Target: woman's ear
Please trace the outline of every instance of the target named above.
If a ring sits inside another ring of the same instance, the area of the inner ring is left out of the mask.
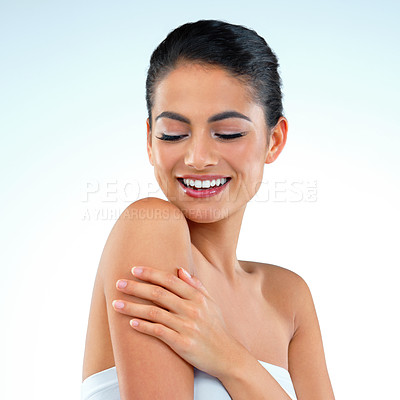
[[[148,117],[146,121],[147,131],[147,151],[149,159],[150,162],[152,166],[154,166],[152,154],[152,136],[150,127],[149,123],[149,119]]]
[[[266,158],[265,163],[267,164],[271,163],[276,160],[279,155],[283,149],[286,143],[288,127],[288,122],[285,117],[280,117],[279,121],[272,130],[269,142],[269,149]]]

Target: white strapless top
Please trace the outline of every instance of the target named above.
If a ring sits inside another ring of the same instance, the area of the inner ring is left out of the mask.
[[[113,367],[90,376],[83,381],[81,388],[81,400],[120,400],[120,397],[116,367]],[[230,400],[231,398],[222,383],[216,378],[194,367],[194,400]],[[273,377],[293,400],[297,400],[289,372],[284,368],[258,360],[261,364]]]

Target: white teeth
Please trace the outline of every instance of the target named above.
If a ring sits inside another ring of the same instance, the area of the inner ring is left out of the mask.
[[[183,179],[184,185],[194,187],[198,189],[203,188],[208,188],[217,186],[221,186],[227,182],[227,178],[220,178],[222,179],[210,180],[201,180]]]

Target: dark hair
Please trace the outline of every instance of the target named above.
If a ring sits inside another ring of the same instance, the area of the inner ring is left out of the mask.
[[[146,101],[150,126],[152,122],[152,109],[156,87],[159,82],[180,63],[193,62],[206,66],[218,66],[223,68],[229,73],[247,84],[254,100],[263,107],[266,121],[268,128],[274,127],[283,113],[281,86],[281,79],[278,72],[279,65],[277,58],[264,39],[253,30],[240,25],[236,25],[217,20],[201,20],[182,25],[170,32],[152,53],[146,81]]]

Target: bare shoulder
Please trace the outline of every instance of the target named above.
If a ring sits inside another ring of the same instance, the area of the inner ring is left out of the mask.
[[[143,221],[150,222],[162,223],[167,221],[170,222],[176,221],[178,223],[187,221],[180,209],[170,202],[156,197],[146,197],[148,198],[143,198],[136,201],[127,206],[118,219],[116,225],[127,223],[135,223]]]
[[[276,306],[282,314],[293,321],[292,336],[288,348],[288,359],[289,371],[296,390],[297,397],[313,400],[320,399],[334,400],[334,396],[327,369],[319,323],[311,293],[307,284],[303,278],[291,270],[270,264],[248,262],[244,264],[249,270],[260,274],[262,281],[262,288],[264,295],[268,301]]]
[[[159,220],[167,219],[181,221],[186,219],[180,209],[170,202],[159,198],[151,197],[146,197],[148,198],[143,198],[134,202],[127,207],[121,215],[120,219],[125,220],[133,220],[136,218],[141,218],[139,219],[147,218]]]
[[[267,290],[273,293],[281,298],[283,303],[287,305],[287,310],[291,315],[293,319],[293,337],[304,322],[306,314],[316,314],[311,292],[309,287],[305,280],[300,275],[289,269],[270,264],[265,264],[264,272],[265,276],[264,284]]]
[[[193,263],[192,259],[190,234],[185,217],[177,207],[166,201],[156,198],[147,198],[136,201],[127,207],[116,222],[107,241],[100,260],[99,270],[102,280],[113,353],[118,376],[121,398],[134,398],[139,391],[144,399],[162,398],[187,399],[193,391],[193,368],[164,343],[156,338],[133,331],[129,324],[129,317],[115,312],[111,302],[116,299],[151,305],[150,301],[126,295],[116,290],[116,283],[118,279],[138,280],[131,273],[131,267],[142,265],[176,274],[178,267],[186,267],[190,272]],[[170,366],[166,372],[165,365]]]
[[[298,312],[304,301],[310,300],[311,294],[308,285],[300,275],[289,269],[272,264],[257,262],[244,261],[243,264],[245,269],[249,272],[255,272],[260,277],[263,293],[270,300],[276,300],[286,307],[287,312],[293,313],[293,317]]]
[[[180,228],[188,230],[186,219],[180,209],[173,204],[160,198],[148,197],[136,201],[128,206],[120,216],[114,226],[118,228],[121,226],[125,228],[135,228],[139,225],[145,225],[156,226],[160,229],[166,229],[173,224],[173,228]]]
[[[155,254],[159,257],[160,253],[174,242],[175,251],[182,246],[182,251],[191,259],[189,252],[191,248],[190,243],[190,234],[186,219],[180,209],[171,203],[159,198],[150,197],[138,200],[131,204],[125,209],[116,222],[113,227],[104,250],[113,249],[119,248],[123,255],[125,260],[132,259],[126,255],[134,250],[136,263],[141,263],[141,259],[137,250],[138,246],[144,246],[149,249],[153,249]],[[114,268],[118,265],[124,267],[124,262],[117,264],[100,263],[100,267],[110,267]],[[163,255],[171,254],[171,248]],[[143,262],[149,261],[148,254]],[[169,264],[168,262],[162,265]]]
[[[258,269],[264,274],[265,278],[272,280],[276,283],[280,282],[284,285],[296,285],[300,284],[305,283],[302,277],[293,271],[287,268],[273,264],[257,262],[251,262],[254,266],[254,267]]]

